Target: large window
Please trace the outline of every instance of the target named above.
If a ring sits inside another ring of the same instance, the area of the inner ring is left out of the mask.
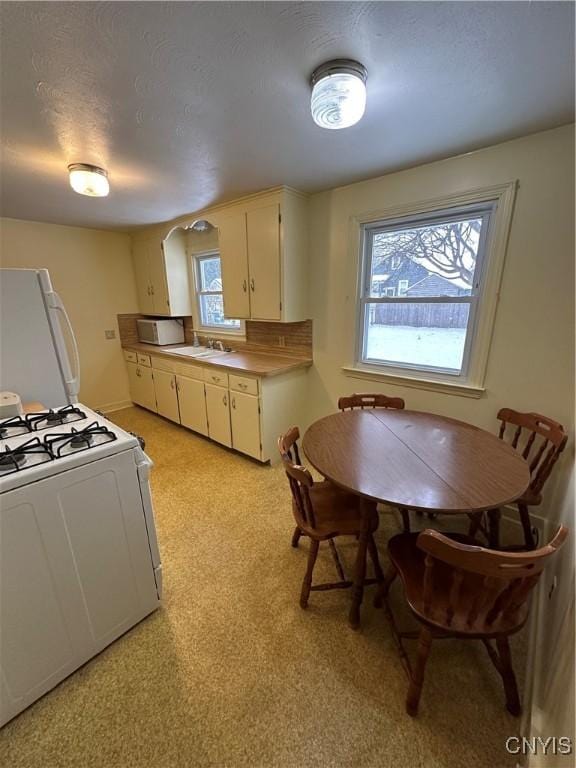
[[[199,321],[202,329],[208,329],[230,332],[241,332],[241,320],[226,318],[224,313],[220,256],[217,251],[195,256],[194,260]]]
[[[495,203],[488,202],[363,225],[363,251],[360,304],[358,359],[361,364],[398,374],[425,375],[443,378],[459,377],[465,381],[473,351],[478,305],[482,295],[487,235]]]

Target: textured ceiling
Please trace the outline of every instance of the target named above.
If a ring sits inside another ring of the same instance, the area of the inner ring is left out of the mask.
[[[124,228],[165,220],[238,195],[283,183],[312,192],[472,149],[572,121],[574,105],[574,5],[570,2],[414,2],[204,3],[108,2],[50,3],[18,2],[1,5],[2,214],[27,219],[109,228]],[[358,58],[368,69],[368,103],[365,117],[357,126],[337,133],[315,127],[309,113],[309,74],[319,63],[334,57]],[[66,167],[70,162],[91,162],[109,169],[111,192],[106,200],[76,196],[68,186]]]

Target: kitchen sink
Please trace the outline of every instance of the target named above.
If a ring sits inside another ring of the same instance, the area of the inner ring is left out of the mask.
[[[191,345],[180,347],[171,347],[166,350],[172,353],[184,356],[196,358],[207,357],[214,357],[227,354],[227,352],[220,350],[211,349],[207,347],[201,346],[196,347]]]

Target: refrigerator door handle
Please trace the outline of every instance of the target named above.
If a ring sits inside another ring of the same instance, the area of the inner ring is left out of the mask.
[[[78,395],[80,387],[80,363],[78,347],[70,320],[63,303],[59,296],[56,292],[52,292],[50,297],[52,306],[61,313],[66,325],[71,342],[74,361],[74,371],[71,379],[65,378],[66,385],[69,393],[72,397],[76,399]]]

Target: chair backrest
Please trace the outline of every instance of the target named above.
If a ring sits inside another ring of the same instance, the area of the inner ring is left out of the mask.
[[[400,409],[404,409],[405,403],[403,399],[399,397],[391,397],[381,394],[373,394],[367,393],[365,394],[353,394],[349,396],[340,397],[338,401],[338,407],[340,411],[359,409],[389,408]]]
[[[502,552],[464,544],[448,538],[437,531],[428,529],[419,534],[416,545],[426,553],[423,594],[423,605],[424,617],[451,630],[484,634],[517,626],[527,614],[527,601],[549,559],[558,551],[568,536],[568,528],[561,526],[550,543],[536,550],[528,552]]]
[[[278,438],[278,447],[289,483],[293,502],[292,506],[295,519],[298,526],[304,529],[316,527],[314,512],[310,496],[309,489],[313,486],[314,482],[310,472],[301,464],[297,442],[300,436],[298,427],[293,427]]]
[[[567,441],[567,433],[561,424],[545,416],[535,413],[521,413],[508,408],[503,408],[498,413],[498,418],[501,422],[499,433],[500,439],[508,440],[512,446],[521,452],[524,459],[529,462],[531,476],[530,491],[536,495],[540,493]]]

